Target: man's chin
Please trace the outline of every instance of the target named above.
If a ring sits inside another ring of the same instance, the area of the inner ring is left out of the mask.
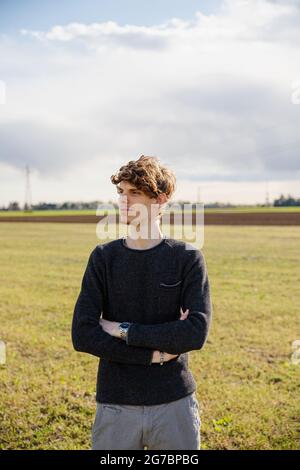
[[[121,222],[126,222],[128,219],[128,215],[125,213],[121,213],[119,216],[120,223]]]
[[[138,217],[137,219],[136,216],[126,214],[122,214],[119,219],[119,223],[122,224],[129,226],[129,225],[136,226],[140,225],[141,222]]]
[[[127,225],[130,225],[131,223],[131,222],[130,218],[125,216],[126,217],[121,217],[119,223]]]

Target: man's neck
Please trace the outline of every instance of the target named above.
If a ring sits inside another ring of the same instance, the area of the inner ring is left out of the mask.
[[[143,231],[141,231],[140,235],[137,239],[130,237],[130,232],[128,236],[125,240],[126,245],[130,248],[137,249],[149,249],[161,243],[161,241],[165,236],[162,232],[160,228],[161,227],[154,227],[151,232],[150,230],[151,238],[149,235],[147,239],[147,237],[143,236]]]

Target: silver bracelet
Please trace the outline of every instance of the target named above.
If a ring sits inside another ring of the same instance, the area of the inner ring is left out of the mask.
[[[164,352],[161,352],[160,350],[160,365],[163,365],[164,359]]]

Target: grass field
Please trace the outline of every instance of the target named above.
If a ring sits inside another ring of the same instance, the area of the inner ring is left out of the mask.
[[[6,211],[0,210],[0,217],[13,216],[50,216],[59,215],[63,216],[70,215],[96,215],[96,210],[43,210],[28,212],[22,210],[18,211]],[[283,212],[300,212],[300,206],[282,207],[259,207],[255,206],[251,207],[247,206],[241,206],[234,208],[205,208],[205,212],[208,213],[227,212],[225,213],[250,212],[260,212],[274,213]],[[187,213],[192,211],[186,210],[185,212]],[[113,213],[113,211],[109,211],[106,213]],[[172,204],[169,205],[172,207]]]
[[[203,248],[207,263],[211,285],[213,304],[213,320],[208,341],[203,350],[190,352],[190,366],[197,383],[197,396],[201,409],[201,433],[202,449],[300,449],[300,366],[291,362],[291,343],[300,337],[300,227],[250,227],[208,226],[205,230],[205,244]],[[74,305],[79,292],[81,280],[89,253],[100,240],[96,238],[94,224],[2,223],[0,227],[1,250],[0,255],[0,338],[7,344],[7,364],[0,367],[0,449],[90,449],[90,433],[95,411],[95,387],[98,358],[73,350],[70,331]]]

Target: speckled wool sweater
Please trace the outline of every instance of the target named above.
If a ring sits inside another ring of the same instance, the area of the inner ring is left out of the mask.
[[[124,237],[98,245],[91,251],[82,280],[81,288],[74,310],[72,326],[72,342],[75,350],[91,354],[100,358],[98,369],[96,391],[96,401],[104,403],[138,405],[155,405],[169,402],[182,398],[196,390],[196,382],[188,366],[188,351],[200,350],[206,342],[212,317],[212,306],[206,262],[202,251],[188,243],[164,236],[158,244],[149,249],[134,249],[127,246]],[[132,323],[129,329],[127,340],[114,337],[104,331],[99,323],[101,312],[104,319],[119,322],[127,321]],[[151,363],[154,349],[180,355],[167,362],[161,363]],[[190,312],[186,320],[180,320],[180,306],[185,311],[188,307]]]

